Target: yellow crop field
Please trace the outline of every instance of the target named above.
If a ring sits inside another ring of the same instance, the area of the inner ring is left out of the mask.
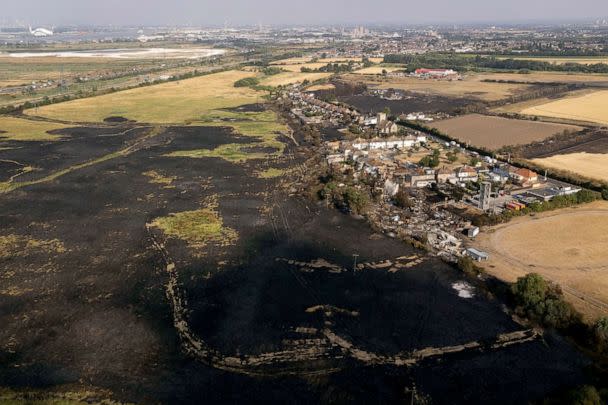
[[[590,319],[607,315],[605,309],[597,308],[592,302],[600,302],[608,304],[608,257],[605,250],[608,245],[608,202],[596,202],[589,205],[539,214],[534,217],[529,216],[517,218],[508,223],[494,227],[479,235],[475,246],[489,253],[490,257],[486,271],[503,280],[510,282],[531,272],[539,273],[544,277],[561,285],[570,301]]]
[[[605,125],[608,124],[608,91],[604,90],[587,94],[577,97],[566,98],[527,108],[521,111],[522,114],[564,119],[579,121],[592,122]]]
[[[551,157],[532,159],[534,163],[553,169],[569,171],[588,178],[603,181],[608,183],[608,154],[592,153],[578,152],[580,153],[573,153],[550,156]]]
[[[141,122],[164,124],[169,123],[186,123],[190,121],[199,119],[214,110],[234,107],[259,101],[261,93],[247,87],[234,88],[234,82],[243,78],[256,76],[254,73],[233,70],[184,80],[128,90],[96,97],[81,99],[42,107],[35,110],[26,110],[28,114],[54,119],[76,122],[99,122],[108,117],[117,116]]]
[[[55,141],[61,139],[62,135],[49,134],[49,131],[61,129],[68,127],[67,125],[42,121],[36,121],[6,116],[0,116],[0,145],[3,140],[20,141]]]
[[[398,71],[399,70],[403,70],[403,67],[389,66],[373,66],[365,68],[352,72],[355,74],[363,75],[367,74],[372,75],[379,75],[383,73],[383,71],[390,72]]]

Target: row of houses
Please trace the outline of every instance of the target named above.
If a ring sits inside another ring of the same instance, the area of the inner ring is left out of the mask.
[[[301,120],[305,124],[330,124],[334,125],[350,123],[354,121],[359,122],[362,117],[354,108],[349,108],[336,104],[330,103],[317,99],[313,94],[302,92],[295,88],[286,95],[293,104],[291,112]]]

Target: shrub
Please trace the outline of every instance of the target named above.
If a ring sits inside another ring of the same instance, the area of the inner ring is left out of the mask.
[[[258,79],[254,77],[249,77],[251,78],[245,78],[238,80],[234,83],[234,87],[247,87],[254,86],[259,84],[259,80]]]

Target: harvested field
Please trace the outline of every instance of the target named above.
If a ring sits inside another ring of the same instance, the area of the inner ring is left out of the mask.
[[[561,285],[572,302],[590,318],[608,314],[608,257],[605,250],[608,245],[608,202],[597,202],[586,206],[514,219],[509,223],[492,228],[479,236],[476,245],[491,254],[486,270],[492,274],[506,281],[512,281],[530,272],[536,272]]]
[[[285,72],[267,77],[259,82],[263,85],[272,86],[274,87],[279,86],[284,86],[296,83],[300,83],[306,80],[313,82],[314,81],[327,78],[331,76],[331,73],[302,73],[297,71],[295,72]]]
[[[500,83],[484,82],[485,75],[467,75],[461,80],[447,81],[449,80],[425,80],[411,77],[387,78],[375,78],[367,80],[358,76],[347,75],[354,81],[364,81],[371,87],[375,87],[385,89],[392,88],[424,94],[460,98],[468,98],[486,101],[496,101],[523,94],[532,86],[523,84]],[[354,73],[361,73],[360,70]]]
[[[66,128],[67,125],[43,121],[36,121],[8,116],[0,116],[0,144],[7,141],[57,141],[64,136],[56,133],[52,134],[49,132]]]
[[[300,73],[302,68],[306,68],[313,69],[313,70],[318,69],[327,65],[327,63],[315,62],[316,63],[312,63],[290,64],[284,64],[286,65],[281,64],[279,67],[287,71]]]
[[[307,91],[314,91],[329,90],[333,90],[335,89],[335,85],[330,83],[328,83],[324,84],[314,85],[306,88]]]
[[[46,118],[77,122],[101,122],[107,117],[118,116],[133,120],[150,123],[183,123],[198,119],[214,110],[225,109],[258,102],[261,94],[247,87],[236,88],[232,85],[239,79],[256,76],[252,73],[240,71],[228,71],[180,81],[133,89],[95,97],[76,100],[42,107],[35,110],[27,110],[26,114],[41,116]]]
[[[540,116],[552,118],[566,119],[576,121],[591,122],[604,125],[608,125],[608,108],[605,107],[608,105],[608,90],[594,92],[576,97],[570,97],[554,101],[521,110],[521,113],[527,115]]]
[[[353,72],[353,74],[360,75],[381,75],[384,71],[388,72],[392,72],[400,70],[403,70],[403,67],[393,66],[372,66],[366,68],[360,69]]]
[[[602,154],[595,153],[580,152],[555,155],[549,157],[532,159],[533,163],[549,168],[571,172],[584,177],[605,182],[608,184],[608,154],[600,153]]]
[[[579,132],[582,128],[576,126],[538,122],[526,120],[518,120],[492,116],[486,116],[478,114],[470,114],[433,123],[433,127],[463,142],[488,149],[498,149],[505,146],[512,145],[525,144],[545,139],[551,136],[566,130]]]
[[[151,67],[156,65],[157,63],[153,61],[129,60],[113,60],[105,58],[88,58],[85,60],[78,58],[37,57],[27,58],[14,58],[3,55],[0,55],[0,85],[4,86],[13,85],[30,84],[34,81],[53,79],[58,79],[67,75],[77,75],[90,74],[94,72],[106,72],[110,70],[124,70],[136,67]]]
[[[604,130],[595,130],[589,129],[575,134],[561,135],[550,138],[544,141],[523,146],[514,150],[518,156],[528,159],[541,158],[550,157],[550,156],[584,152],[592,154],[608,154],[608,131]]]
[[[527,74],[509,73],[483,73],[475,76],[478,81],[488,80],[505,81],[509,81],[525,83],[545,83],[586,84],[591,85],[608,86],[608,74],[594,74],[572,73],[550,72],[531,72]]]

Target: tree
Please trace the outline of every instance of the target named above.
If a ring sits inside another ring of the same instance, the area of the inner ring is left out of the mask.
[[[458,154],[455,152],[450,151],[450,152],[447,153],[446,156],[449,162],[452,163],[456,162],[458,159]]]
[[[516,283],[512,287],[512,291],[515,297],[517,304],[526,307],[533,307],[545,300],[548,287],[546,282],[538,273],[532,273],[518,279]]]
[[[469,276],[471,277],[475,277],[483,271],[480,267],[476,265],[472,258],[468,256],[464,256],[459,258],[457,264],[459,269]]]
[[[603,317],[596,321],[593,328],[593,331],[598,344],[600,347],[600,349],[604,349],[608,344],[608,317]]]
[[[367,196],[359,190],[353,187],[347,187],[342,196],[344,201],[345,207],[350,211],[355,214],[360,214],[364,212],[369,202]]]
[[[397,193],[394,198],[394,201],[396,206],[404,209],[407,208],[411,207],[413,204],[410,198],[407,194],[403,189],[400,189]]]

